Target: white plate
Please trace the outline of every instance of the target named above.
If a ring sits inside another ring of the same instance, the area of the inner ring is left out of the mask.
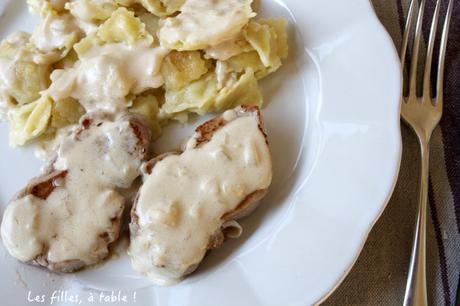
[[[255,213],[243,221],[244,235],[240,239],[227,242],[221,249],[211,252],[197,272],[181,284],[170,287],[156,287],[133,273],[124,254],[100,267],[71,275],[62,276],[15,262],[1,246],[0,279],[1,305],[30,305],[26,298],[37,295],[49,304],[53,290],[69,290],[67,295],[78,294],[84,305],[95,305],[87,300],[92,293],[99,300],[98,289],[121,291],[129,301],[141,304],[199,306],[232,305],[247,306],[310,305],[324,299],[341,281],[354,263],[372,226],[384,208],[394,187],[399,167],[401,148],[399,122],[400,73],[397,55],[389,37],[377,19],[368,0],[283,0],[262,0],[262,16],[286,17],[289,21],[290,58],[281,69],[262,83],[266,104],[264,113],[273,155],[275,176],[268,195]],[[13,150],[7,146],[7,127],[4,123],[0,128],[0,200],[3,209],[12,195],[24,185],[29,178],[39,173],[40,163],[34,159],[32,148]],[[14,30],[31,30],[37,20],[28,14],[23,1],[12,1],[6,7],[6,11],[0,22],[0,37]],[[176,146],[190,131],[189,127],[172,126],[165,133],[165,137],[157,147],[158,152]],[[53,305],[73,305],[70,301],[57,303],[55,299]],[[122,302],[110,305],[127,305]]]

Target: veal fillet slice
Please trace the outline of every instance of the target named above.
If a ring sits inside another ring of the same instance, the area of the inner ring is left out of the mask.
[[[244,106],[226,112],[222,115],[199,126],[183,152],[162,154],[143,165],[144,174],[143,183],[138,193],[131,213],[129,254],[134,269],[159,284],[172,284],[194,271],[204,257],[208,249],[219,247],[227,237],[238,237],[242,229],[235,220],[245,216],[250,213],[265,194],[272,180],[272,162],[260,112],[257,107]]]
[[[49,166],[45,174],[30,181],[28,185],[13,198],[4,212],[1,228],[1,234],[5,247],[11,255],[21,261],[45,267],[54,271],[71,272],[96,263],[108,255],[108,245],[118,239],[122,214],[126,200],[120,192],[129,187],[138,175],[141,162],[147,157],[150,138],[149,128],[142,118],[132,115],[125,115],[117,119],[100,113],[93,113],[82,118],[80,125],[67,135],[60,139],[55,153],[49,160]]]

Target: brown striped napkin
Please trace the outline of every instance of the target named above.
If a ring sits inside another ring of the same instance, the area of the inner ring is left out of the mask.
[[[457,295],[460,273],[460,0],[455,0],[450,30],[446,61],[444,95],[444,112],[440,126],[434,132],[431,143],[429,201],[427,242],[428,282],[429,305],[460,305]],[[323,305],[402,305],[410,257],[417,210],[417,190],[420,160],[417,139],[407,126],[402,125],[403,153],[399,180],[391,200],[382,216],[372,231],[366,244],[355,266],[339,288]],[[372,0],[378,16],[393,38],[395,44],[399,49],[410,0]],[[426,41],[436,0],[427,0],[427,14],[424,21],[424,32]],[[448,2],[444,0],[441,12],[442,19]]]

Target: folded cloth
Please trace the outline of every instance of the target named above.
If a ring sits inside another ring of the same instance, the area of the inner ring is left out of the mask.
[[[431,143],[429,199],[427,241],[427,273],[429,305],[460,305],[460,301],[456,301],[460,272],[460,1],[454,0],[454,6],[447,50],[444,85],[444,111],[440,126],[434,131]],[[402,125],[403,153],[399,179],[393,195],[385,211],[373,229],[365,246],[355,266],[341,285],[323,305],[402,305],[410,258],[417,210],[418,185],[420,166],[419,148],[416,137],[407,126]],[[410,0],[372,0],[376,13],[394,40],[395,44],[399,49]],[[432,14],[437,0],[427,0],[423,29],[425,43],[428,38]],[[441,21],[444,17],[448,0],[442,0]],[[442,25],[437,28],[442,31]]]

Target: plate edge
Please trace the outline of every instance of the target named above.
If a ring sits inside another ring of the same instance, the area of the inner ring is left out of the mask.
[[[359,249],[357,249],[355,256],[349,265],[332,288],[331,288],[316,301],[312,305],[319,305],[326,301],[343,282],[353,268],[362,252],[362,251],[370,233],[385,210],[392,196],[398,180],[399,176],[401,162],[402,152],[401,121],[400,123],[400,102],[398,98],[398,109],[396,121],[394,124],[397,132],[397,143],[398,145],[396,154],[397,156],[397,163],[394,170],[394,178],[391,186],[382,206],[369,225],[367,231],[363,237]],[[390,35],[378,17],[371,0],[366,0],[369,9],[375,22],[385,38],[392,47],[393,55],[396,60],[395,62],[399,67],[399,54],[393,41]],[[402,72],[399,68],[399,92],[402,93]]]

